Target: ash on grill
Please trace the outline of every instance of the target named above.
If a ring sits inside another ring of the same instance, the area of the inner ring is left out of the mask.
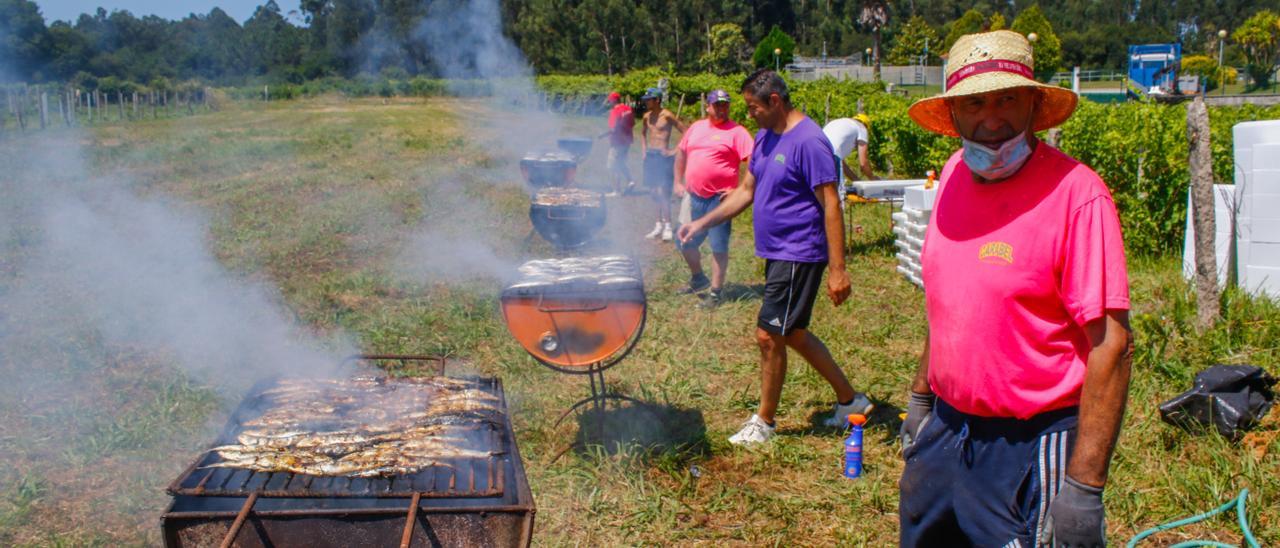
[[[174,500],[161,520],[166,546],[293,546],[383,546],[390,545],[527,546],[532,534],[533,504],[508,417],[500,382],[495,379],[433,377],[418,379],[360,377],[340,380],[276,380],[259,384],[233,414],[218,446],[201,455],[168,489]],[[426,357],[378,356],[404,362]]]

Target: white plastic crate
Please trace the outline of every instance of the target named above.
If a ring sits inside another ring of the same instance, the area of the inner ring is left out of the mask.
[[[1240,277],[1239,284],[1250,292],[1270,294],[1273,298],[1280,298],[1280,271],[1274,270],[1280,267],[1280,120],[1237,124],[1263,129],[1253,136],[1248,167],[1245,171],[1239,191],[1242,210],[1236,232],[1239,254],[1236,260]]]
[[[1231,210],[1236,202],[1234,194],[1235,185],[1214,185],[1215,211],[1215,250],[1218,279],[1219,286],[1225,286],[1230,260],[1229,254],[1232,231],[1231,225],[1233,216]],[[1193,279],[1195,275],[1195,255],[1194,240],[1195,236],[1190,193],[1188,193],[1187,209],[1188,213],[1185,231],[1183,270],[1184,278]]]
[[[883,180],[861,181],[854,182],[849,185],[855,195],[868,199],[902,199],[906,188],[924,184],[924,179],[911,179],[909,180]]]
[[[923,184],[917,186],[909,187],[904,190],[904,208],[909,208],[919,210],[932,210],[935,202],[937,189],[936,183],[931,189],[925,189]]]
[[[1237,224],[1237,270],[1239,274],[1239,284],[1249,292],[1266,294],[1280,299],[1280,121],[1238,123],[1232,133],[1242,140],[1235,142],[1237,167],[1236,180],[1241,209]]]
[[[1252,243],[1250,263],[1247,267],[1254,268],[1252,267],[1267,269],[1280,269],[1280,242],[1258,242],[1256,241]],[[1280,284],[1280,278],[1268,282],[1272,284]]]

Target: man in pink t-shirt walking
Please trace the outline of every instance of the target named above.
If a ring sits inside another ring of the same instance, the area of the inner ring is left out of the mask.
[[[688,193],[690,218],[686,222],[698,219],[718,206],[723,196],[738,186],[740,167],[752,154],[753,140],[747,130],[729,118],[730,96],[726,91],[718,89],[711,92],[706,99],[707,117],[692,124],[684,134],[677,147],[673,194],[681,199]],[[702,303],[707,308],[719,306],[728,266],[731,219],[692,237],[687,243],[675,242],[691,272],[690,283],[679,291],[683,294],[694,294],[711,289]],[[713,259],[711,278],[705,275],[701,261],[700,246],[708,237]]]
[[[1132,336],[1128,321],[1129,297],[1125,255],[1118,216],[1108,188],[1092,169],[1036,138],[1034,133],[1062,124],[1074,111],[1078,97],[1068,90],[1034,81],[1032,47],[1020,33],[999,31],[962,36],[951,48],[947,66],[947,92],[911,105],[909,115],[926,130],[961,138],[963,147],[944,166],[921,257],[929,329],[901,432],[906,463],[900,483],[900,541],[903,546],[971,545],[982,546],[1104,546],[1106,541],[1102,493],[1127,402]]]

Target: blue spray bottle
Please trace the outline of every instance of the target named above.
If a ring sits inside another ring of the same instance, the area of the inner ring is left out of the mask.
[[[863,426],[866,422],[866,416],[859,414],[852,414],[847,417],[850,424],[850,432],[844,443],[845,451],[843,467],[845,477],[852,479],[859,478],[862,472],[863,455],[862,451],[863,439]]]

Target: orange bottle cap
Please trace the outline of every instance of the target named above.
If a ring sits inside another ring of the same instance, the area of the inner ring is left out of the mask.
[[[849,423],[853,425],[860,426],[867,422],[867,417],[861,414],[849,414],[848,419]]]

